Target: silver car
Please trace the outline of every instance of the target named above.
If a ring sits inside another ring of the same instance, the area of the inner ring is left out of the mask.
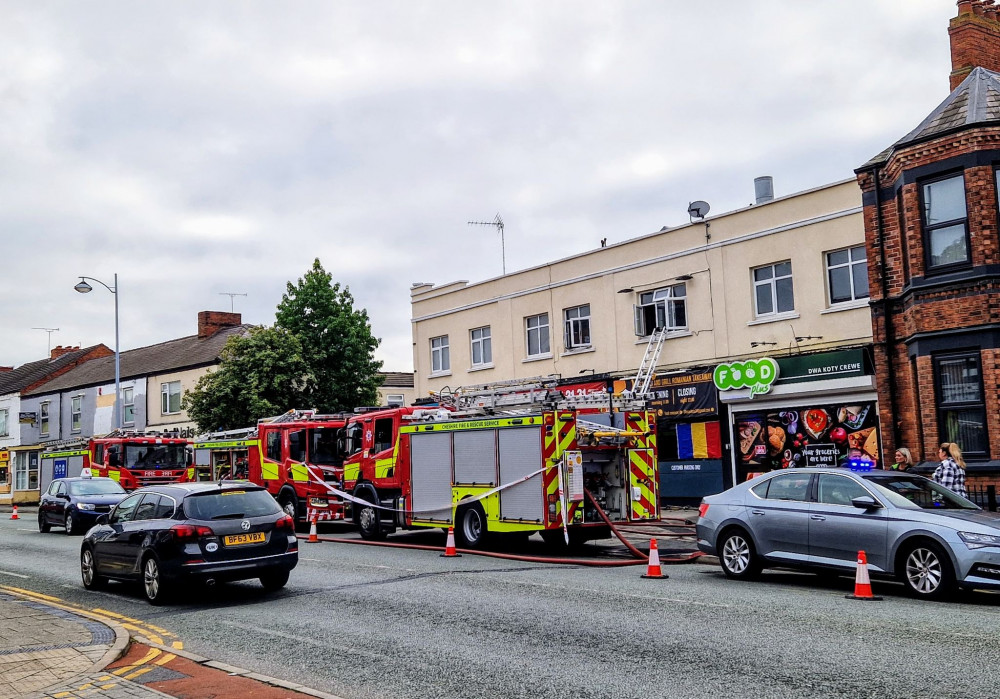
[[[921,475],[886,471],[854,471],[843,469],[798,468],[769,473],[702,500],[697,526],[698,546],[703,552],[718,556],[724,573],[731,578],[752,579],[766,566],[798,567],[854,574],[859,551],[865,551],[871,577],[897,577],[917,598],[939,598],[955,587],[1000,587],[1000,514],[988,512]]]

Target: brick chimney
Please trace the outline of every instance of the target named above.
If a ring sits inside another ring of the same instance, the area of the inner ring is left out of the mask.
[[[239,326],[242,322],[240,313],[235,313],[211,311],[203,311],[198,313],[198,337],[203,339],[211,336],[223,328]]]
[[[50,359],[55,359],[69,353],[77,351],[81,349],[80,346],[64,346],[59,345],[51,349],[50,355]]]
[[[952,63],[952,71],[950,75],[950,90],[954,90],[969,74],[976,67],[982,67],[992,71],[1000,72],[1000,21],[998,21],[998,9],[993,0],[958,0],[958,16],[950,21],[949,29]]]
[[[14,367],[10,366],[0,366],[0,373],[11,372],[12,372]]]

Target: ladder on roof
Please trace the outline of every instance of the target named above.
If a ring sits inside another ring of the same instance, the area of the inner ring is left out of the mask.
[[[648,391],[664,342],[667,331],[666,327],[655,328],[651,335],[642,360],[633,381],[633,393],[638,397],[644,396]]]
[[[610,397],[605,394],[591,394],[580,396],[566,397],[557,385],[558,375],[553,375],[466,386],[449,392],[442,391],[436,394],[441,400],[457,409],[463,415],[501,413],[514,415],[544,409],[582,409],[586,408],[645,409],[643,399],[629,396]]]

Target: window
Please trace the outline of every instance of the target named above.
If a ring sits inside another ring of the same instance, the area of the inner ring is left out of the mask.
[[[756,494],[771,500],[783,500],[804,501],[808,500],[808,488],[811,478],[810,474],[785,474],[769,479],[766,495],[762,495],[759,486],[753,489]]]
[[[402,394],[387,394],[386,399],[386,404],[389,406],[403,406],[405,402],[405,396]]]
[[[473,367],[484,366],[492,364],[491,335],[491,328],[488,326],[480,328],[474,329],[470,331],[471,341],[471,363]]]
[[[289,460],[296,462],[304,462],[306,457],[305,451],[306,443],[306,430],[289,431]]]
[[[786,261],[753,269],[753,275],[755,306],[755,312],[756,316],[772,315],[794,311],[794,306],[791,261]]]
[[[50,431],[49,422],[49,411],[50,403],[46,401],[40,404],[40,432],[42,436],[48,436]]]
[[[820,474],[818,482],[818,502],[822,504],[852,506],[852,499],[872,495],[862,485],[847,477],[829,474]]]
[[[969,252],[964,174],[961,174],[926,183],[922,186],[922,205],[926,255],[928,269],[960,265],[970,261]]]
[[[130,520],[133,512],[138,504],[144,493],[134,493],[120,502],[109,517],[109,524],[113,524]]]
[[[281,432],[277,430],[267,431],[266,438],[266,458],[271,461],[279,462],[282,460],[281,455]]]
[[[826,258],[830,303],[835,304],[849,302],[869,297],[867,261],[864,245],[827,253]]]
[[[375,420],[372,453],[378,453],[390,449],[393,445],[393,422],[392,418],[383,418]]]
[[[33,490],[39,488],[38,473],[38,452],[17,452],[15,456],[15,490]]]
[[[122,389],[123,417],[124,424],[129,425],[134,424],[135,409],[134,402],[134,387],[126,387]]]
[[[988,457],[985,402],[981,378],[980,355],[977,351],[958,354],[935,356],[935,376],[937,387],[940,441],[957,443],[966,456]]]
[[[175,511],[176,503],[171,497],[161,494],[159,502],[154,515],[154,518],[159,519],[167,519],[172,517]]]
[[[0,437],[4,437],[8,436],[8,410],[3,408],[0,412]]]
[[[549,329],[549,319],[547,313],[525,317],[526,329],[527,353],[528,357],[533,357],[550,354]]]
[[[159,504],[160,496],[154,493],[147,493],[140,504],[138,505],[132,518],[133,521],[137,521],[154,519],[157,508]]]
[[[590,306],[587,304],[571,308],[565,309],[564,314],[565,319],[564,340],[566,349],[569,350],[591,346],[590,325]]]
[[[180,413],[181,395],[181,381],[175,381],[161,384],[161,414],[166,414]]]
[[[73,432],[80,432],[82,427],[82,406],[83,396],[74,396],[71,400],[71,428]]]
[[[430,338],[431,352],[431,371],[432,375],[438,373],[450,371],[450,363],[449,342],[448,335]]]
[[[640,337],[645,337],[651,335],[655,329],[664,328],[669,332],[687,329],[686,304],[686,285],[682,283],[639,294],[639,303],[635,308],[635,333]]]

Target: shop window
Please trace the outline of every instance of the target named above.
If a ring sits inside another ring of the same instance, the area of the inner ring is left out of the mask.
[[[761,317],[794,311],[794,304],[791,261],[777,263],[756,268],[752,270],[754,288],[755,316]]]
[[[161,413],[165,415],[179,413],[181,409],[181,381],[161,383]]]
[[[8,436],[8,409],[0,409],[0,437],[4,437]]]
[[[921,188],[924,241],[927,266],[929,271],[963,265],[970,262],[965,185],[963,173],[953,176],[924,183]]]
[[[434,374],[450,371],[450,363],[449,340],[447,335],[433,338],[430,339],[431,355],[431,373]]]
[[[478,328],[470,330],[471,344],[471,363],[473,367],[480,367],[492,365],[491,330],[489,326]]]
[[[47,401],[40,404],[40,432],[41,436],[49,436],[50,432],[50,425],[49,416],[50,402]]]
[[[529,358],[550,355],[549,324],[549,318],[548,313],[525,317],[527,355]]]
[[[372,453],[378,453],[390,449],[393,445],[393,422],[392,418],[383,418],[375,420]]]
[[[564,309],[564,342],[567,350],[578,349],[591,346],[590,321],[590,304]]]
[[[34,490],[39,487],[38,478],[38,456],[37,452],[18,452],[15,457],[15,489],[20,491],[27,490]]]
[[[80,432],[82,428],[82,406],[83,396],[74,396],[71,400],[71,428],[73,432]]]
[[[123,417],[123,423],[126,425],[133,425],[135,420],[134,391],[134,387],[126,387],[122,389]]]
[[[942,355],[934,357],[940,441],[957,443],[966,456],[988,458],[989,453],[984,396],[982,385],[980,356],[978,351],[956,354]]]
[[[686,284],[681,283],[639,294],[639,303],[634,307],[635,317],[635,334],[640,337],[646,337],[652,334],[655,329],[664,328],[669,332],[680,331],[687,329]]]
[[[826,261],[829,292],[829,301],[831,305],[869,298],[868,273],[865,245],[850,248],[826,253]]]

